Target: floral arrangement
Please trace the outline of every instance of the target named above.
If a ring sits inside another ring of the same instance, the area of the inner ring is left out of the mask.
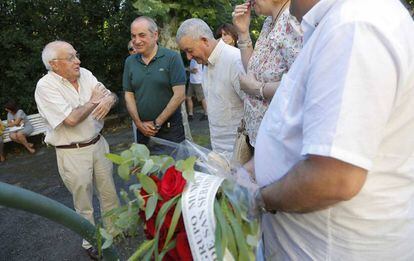
[[[139,227],[143,226],[146,239],[128,260],[193,260],[182,213],[182,206],[181,202],[183,193],[187,185],[194,181],[194,167],[199,164],[204,155],[199,155],[200,151],[188,157],[189,148],[186,148],[186,158],[176,161],[173,157],[164,155],[157,156],[151,155],[147,147],[139,144],[133,144],[130,148],[119,155],[115,154],[107,154],[108,158],[118,165],[118,175],[127,181],[135,177],[137,182],[129,186],[129,193],[121,190],[121,196],[125,204],[119,208],[105,214],[115,219],[114,225],[130,235],[136,235]],[[228,259],[235,260],[254,260],[254,253],[257,242],[258,222],[246,219],[246,210],[234,200],[229,200],[234,198],[243,199],[238,195],[226,196],[226,188],[233,190],[231,183],[224,183],[215,196],[214,205],[214,212],[216,224],[214,233],[215,241],[215,251],[218,260]],[[102,228],[100,233],[106,241],[101,248],[106,248],[112,244],[112,237]],[[201,164],[206,166],[206,161]]]

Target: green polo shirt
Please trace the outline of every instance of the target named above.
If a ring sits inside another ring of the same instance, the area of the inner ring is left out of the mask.
[[[155,56],[148,65],[145,64],[140,54],[131,55],[125,61],[123,77],[123,91],[134,92],[139,115],[140,119],[144,121],[150,121],[155,119],[164,109],[173,95],[172,86],[185,85],[186,79],[185,69],[181,57],[177,52],[161,47],[159,47]]]

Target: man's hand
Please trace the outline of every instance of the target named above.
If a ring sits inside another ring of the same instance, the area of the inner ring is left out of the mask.
[[[101,84],[99,83],[93,88],[92,93],[89,102],[91,102],[93,104],[99,104],[103,97],[104,97],[108,94],[108,90],[104,88],[101,88]]]
[[[98,105],[94,110],[92,113],[93,117],[97,120],[100,120],[104,118],[109,112],[115,102],[115,99],[113,95],[108,95],[101,99],[101,100]]]
[[[239,37],[242,36],[243,39],[240,40],[246,40],[246,38],[249,37],[249,29],[251,17],[251,10],[250,3],[245,3],[240,5],[236,5],[236,6],[233,13],[232,12],[233,20],[233,24],[236,28],[237,32],[238,30]],[[243,37],[244,35],[247,37]]]
[[[136,124],[138,130],[145,136],[148,137],[154,136],[156,135],[158,131],[155,127],[152,121],[146,121],[142,122],[142,121],[137,124],[135,121],[135,125]]]
[[[258,81],[256,79],[252,74],[247,74],[249,75],[240,75],[239,77],[240,89],[246,93],[257,97],[261,95],[260,94],[261,83]]]

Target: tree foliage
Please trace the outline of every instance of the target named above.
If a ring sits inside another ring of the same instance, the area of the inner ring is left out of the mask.
[[[244,0],[185,0],[181,1],[163,0],[103,0],[99,1],[89,0],[1,0],[0,5],[0,53],[2,58],[0,62],[1,73],[0,88],[0,104],[1,108],[9,98],[15,99],[27,113],[36,113],[36,105],[33,97],[36,83],[46,72],[41,60],[41,52],[45,44],[56,39],[64,40],[70,42],[81,55],[82,66],[92,71],[98,79],[113,91],[120,91],[124,59],[127,55],[126,45],[130,37],[129,27],[132,20],[139,15],[147,15],[153,17],[161,27],[161,44],[175,49],[175,33],[179,23],[188,18],[197,17],[204,19],[214,30],[220,23],[231,22],[231,13],[235,4]],[[259,33],[262,21],[255,19],[253,26]],[[5,112],[1,109],[0,116],[4,117]]]
[[[99,1],[89,0],[1,0],[0,5],[0,54],[2,58],[0,62],[0,109],[10,97],[16,100],[27,113],[34,113],[36,109],[33,94],[37,82],[46,72],[41,60],[41,51],[46,43],[58,39],[69,41],[81,55],[82,66],[92,71],[100,81],[113,91],[120,91],[124,59],[127,55],[126,45],[130,38],[129,27],[132,20],[139,15],[147,15],[155,18],[161,29],[161,44],[171,48],[176,48],[174,36],[180,23],[186,19],[196,17],[203,19],[214,29],[224,22],[231,22],[231,13],[235,5],[245,0],[183,0],[179,1],[169,0],[103,0]],[[264,18],[253,18],[251,27],[253,38],[257,38]],[[414,0],[406,0],[406,6],[412,11],[414,7]],[[0,116],[4,117],[5,112],[1,109]]]
[[[184,0],[180,1],[168,0],[135,0],[133,5],[139,14],[149,16],[156,20],[161,29],[161,44],[170,48],[177,48],[177,47],[174,41],[174,35],[180,23],[189,18],[200,18],[207,22],[213,31],[222,23],[231,23],[232,19],[231,14],[235,5],[245,2],[244,0],[217,0],[213,1],[207,0]],[[253,38],[257,38],[260,31],[263,20],[263,18],[253,19],[251,27],[253,35]]]
[[[0,106],[3,106],[6,101],[11,98],[16,100],[27,113],[32,113],[36,111],[36,107],[33,96],[36,83],[46,72],[41,60],[41,51],[46,43],[58,39],[70,42],[81,55],[82,66],[92,71],[98,79],[104,83],[109,89],[116,91],[120,89],[123,66],[123,62],[127,55],[127,44],[129,40],[129,25],[136,15],[135,10],[129,1],[115,0],[105,0],[101,1],[85,0],[2,0],[0,4],[0,53],[2,58],[0,62],[1,71],[0,92]]]

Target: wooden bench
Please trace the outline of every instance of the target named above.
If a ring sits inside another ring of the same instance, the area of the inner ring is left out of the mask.
[[[41,116],[39,113],[37,114],[28,115],[28,118],[33,127],[34,130],[33,131],[29,136],[34,136],[39,134],[43,134],[46,132],[47,128],[46,122],[45,121]],[[11,141],[10,136],[9,138],[10,130],[7,126],[3,134],[3,142],[5,143]],[[7,125],[7,120],[4,120],[2,124]]]

